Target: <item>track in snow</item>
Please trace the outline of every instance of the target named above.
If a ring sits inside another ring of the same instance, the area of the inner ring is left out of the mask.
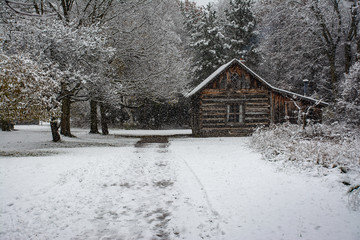
[[[65,141],[65,145],[74,148],[57,148],[55,144],[47,145],[42,134],[38,133],[40,146],[46,149],[31,150],[37,145],[30,131],[26,131],[31,143],[22,140],[19,156],[3,155],[0,160],[0,239],[149,239],[153,240],[198,239],[228,240],[237,239],[345,239],[354,240],[360,239],[360,214],[347,209],[347,197],[341,183],[320,177],[316,178],[283,169],[279,171],[273,165],[262,160],[259,154],[253,153],[247,145],[248,138],[215,138],[201,139],[197,138],[143,139],[95,136],[95,140],[85,133],[83,138],[72,139]],[[0,152],[13,151],[15,147],[9,150],[6,146],[13,146],[18,142],[16,138],[4,141],[0,132]],[[21,154],[21,151],[44,151],[38,156]],[[14,136],[24,139],[22,132],[18,130]]]

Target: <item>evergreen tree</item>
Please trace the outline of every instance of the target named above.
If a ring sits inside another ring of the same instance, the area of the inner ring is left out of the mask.
[[[220,25],[215,11],[209,3],[206,8],[201,10],[194,8],[188,10],[188,15],[185,15],[187,23],[186,24],[188,32],[190,36],[190,50],[193,56],[192,65],[192,70],[194,78],[192,85],[196,85],[205,79],[219,67],[224,63],[224,41],[225,37],[222,33]]]
[[[225,30],[225,34],[227,43],[226,46],[228,54],[227,55],[228,60],[235,58],[241,58],[245,59],[248,65],[255,66],[258,60],[258,55],[256,46],[257,40],[257,35],[255,31],[256,26],[256,22],[255,17],[252,11],[252,0],[230,0],[230,6],[225,12],[226,18],[224,26]]]

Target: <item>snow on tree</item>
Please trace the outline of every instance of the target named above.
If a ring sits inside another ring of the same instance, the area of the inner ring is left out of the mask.
[[[111,63],[115,67],[112,72],[114,85],[111,95],[107,94],[105,98],[116,99],[116,101],[110,101],[112,106],[116,105],[124,108],[132,120],[132,115],[133,109],[141,105],[146,99],[153,101],[164,98],[170,101],[176,100],[178,94],[184,91],[187,81],[188,58],[185,56],[184,47],[181,36],[182,18],[178,3],[175,1],[166,2],[160,1],[150,1],[135,5],[136,1],[122,2],[121,8],[125,10],[106,23],[107,28],[106,33],[109,37],[109,44],[116,49],[116,56]]]
[[[36,119],[41,120],[46,120],[59,115],[59,106],[60,104],[57,99],[57,95],[60,89],[59,83],[56,76],[48,66],[42,66],[23,55],[16,55],[8,56],[1,52],[0,57],[0,118],[3,130],[9,130],[8,126],[10,121],[21,120],[32,120]]]
[[[170,2],[137,0],[125,1],[60,0],[60,1],[51,0],[46,1],[21,2],[5,1],[6,10],[8,15],[2,18],[6,24],[5,31],[9,40],[6,47],[8,52],[15,53],[21,51],[28,52],[33,60],[50,63],[62,78],[61,85],[61,92],[59,98],[62,102],[62,113],[61,130],[64,135],[71,136],[70,127],[70,106],[73,101],[91,100],[103,105],[125,106],[132,102],[138,102],[145,98],[156,100],[158,97],[174,99],[178,92],[183,91],[187,77],[188,58],[184,57],[183,46],[179,33],[181,18],[178,4],[175,0]],[[136,101],[129,101],[135,97]]]
[[[310,80],[310,84],[309,89],[313,95],[322,97],[333,102],[336,98],[341,77],[344,71],[344,50],[346,35],[350,33],[350,13],[344,1],[334,1],[330,0],[322,1],[275,1],[259,1],[255,4],[260,26],[261,38],[260,47],[263,58],[261,69],[265,69],[263,75],[267,75],[276,82],[283,85],[289,86],[291,90],[298,92],[302,92],[303,85],[302,81],[306,79]]]
[[[183,57],[181,40],[177,31],[177,25],[180,20],[179,7],[175,1],[167,2],[155,1],[145,2],[118,16],[108,23],[111,37],[109,42],[117,51],[117,62],[113,62],[122,70],[118,80],[123,88],[118,90],[122,92],[127,96],[135,96],[141,98],[143,97],[156,99],[158,97],[172,98],[183,86],[186,78],[185,71],[187,64]]]
[[[339,119],[340,119],[346,122],[360,126],[360,62],[356,62],[350,69],[348,74],[345,74],[345,79],[341,85],[341,97],[338,101],[337,105],[339,114]]]
[[[105,45],[106,41],[101,32],[102,30],[97,26],[82,27],[75,22],[65,22],[53,18],[53,16],[44,18],[42,14],[36,17],[37,11],[28,16],[30,11],[22,12],[26,10],[22,8],[15,13],[8,11],[7,15],[2,16],[4,35],[4,43],[3,50],[9,54],[26,52],[30,58],[37,62],[46,63],[59,77],[61,89],[58,99],[62,101],[62,113],[61,130],[64,135],[71,136],[70,127],[70,105],[72,101],[85,100],[88,98],[85,84],[89,85],[91,82],[101,78],[101,66],[106,63],[105,59],[112,56],[113,50]]]
[[[196,85],[206,78],[221,65],[224,64],[224,36],[217,17],[216,12],[210,4],[205,8],[207,9],[202,9],[198,16],[194,16],[198,19],[188,19],[191,21],[195,23],[195,24],[191,26],[191,39],[190,48],[193,53],[192,68],[194,79],[192,83],[194,85]]]
[[[291,90],[295,92],[303,93],[303,79],[310,79],[309,92],[313,93],[316,89],[313,82],[324,78],[325,74],[322,69],[325,61],[323,54],[321,52],[321,46],[315,37],[311,34],[306,22],[298,20],[298,6],[294,5],[287,1],[275,0],[273,1],[263,1],[255,3],[255,9],[258,21],[258,29],[260,32],[259,50],[262,57],[259,69],[259,73],[264,76],[275,85],[279,87]]]
[[[248,65],[252,66],[256,66],[258,62],[257,36],[256,27],[256,21],[255,16],[252,9],[252,0],[230,0],[229,8],[225,10],[226,19],[224,25],[226,39],[227,45],[227,60],[230,60],[234,58],[241,59],[239,58],[245,59]]]

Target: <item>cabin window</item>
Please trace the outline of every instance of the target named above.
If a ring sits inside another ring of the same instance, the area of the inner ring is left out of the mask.
[[[231,88],[234,89],[250,89],[250,79],[243,73],[241,74],[241,78],[237,73],[233,73],[231,76],[230,81],[231,79]]]
[[[228,104],[227,107],[227,116],[226,118],[227,122],[232,123],[244,123],[244,105],[242,104],[236,103],[232,103],[234,104]]]
[[[237,73],[233,73],[231,76],[231,86],[233,89],[237,89],[241,88],[241,84],[239,75]]]

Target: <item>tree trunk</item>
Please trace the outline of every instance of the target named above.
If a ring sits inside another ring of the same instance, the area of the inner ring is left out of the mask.
[[[354,40],[356,41],[358,37],[358,28],[359,22],[358,15],[359,17],[358,11],[359,13],[358,6],[359,8],[358,1],[359,0],[354,0],[354,2],[351,8],[350,7],[351,17],[351,21],[349,27],[349,28],[345,41],[344,52],[345,50],[345,73],[349,73],[350,68],[352,64],[352,57],[353,59],[352,52],[352,44]],[[357,58],[356,56],[355,59]]]
[[[345,54],[344,58],[345,62],[345,73],[349,73],[350,67],[351,67],[352,59],[351,44],[348,42],[344,44],[344,48]]]
[[[61,129],[60,133],[65,136],[70,137],[75,137],[71,134],[70,127],[70,115],[71,101],[70,97],[66,96],[65,96],[62,101],[62,106],[61,125]]]
[[[106,114],[106,108],[104,104],[102,103],[100,106],[101,119],[101,123],[102,133],[103,135],[107,135],[109,134],[108,127],[108,120]]]
[[[329,55],[328,57],[330,65],[330,75],[331,79],[330,79],[332,95],[331,97],[332,101],[336,101],[335,100],[337,96],[337,81],[336,64],[336,54],[335,56],[336,49],[334,49]]]
[[[131,109],[125,107],[124,109],[128,115],[129,116],[129,120],[127,121],[130,126],[133,126],[135,123],[134,117],[132,113]]]
[[[97,109],[97,102],[93,100],[90,100],[90,129],[90,133],[94,134],[98,134],[99,133],[98,128]]]
[[[1,124],[2,131],[10,131],[11,130],[10,127],[10,122],[6,120],[0,120]]]
[[[357,48],[356,61],[359,61],[360,59],[360,36],[358,36],[357,43]]]
[[[51,118],[50,126],[51,126],[52,137],[54,142],[57,142],[61,140],[61,138],[58,130],[59,128],[58,122],[55,118]]]

